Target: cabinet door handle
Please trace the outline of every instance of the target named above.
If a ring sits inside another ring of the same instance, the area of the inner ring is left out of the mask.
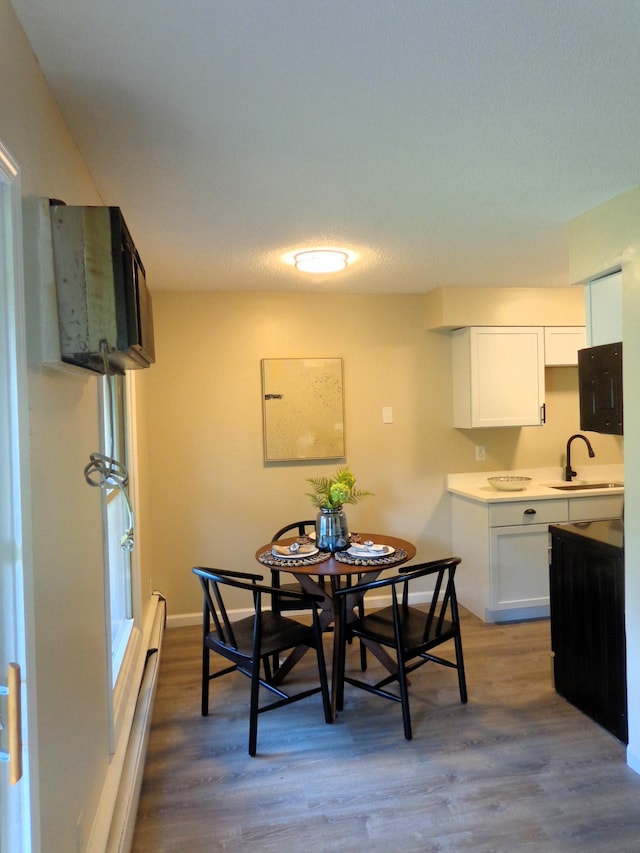
[[[529,515],[534,515],[536,514],[536,510],[532,508],[526,508],[528,509],[524,510],[524,514]]]

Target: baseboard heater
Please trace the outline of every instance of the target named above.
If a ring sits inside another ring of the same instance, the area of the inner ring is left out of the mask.
[[[104,853],[128,853],[131,849],[146,757],[152,714],[160,662],[161,645],[166,616],[166,603],[161,597],[157,608],[147,650],[147,656],[131,728],[131,730],[107,843]]]

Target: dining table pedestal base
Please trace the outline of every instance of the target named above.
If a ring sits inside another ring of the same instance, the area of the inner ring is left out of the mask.
[[[380,534],[360,533],[357,541],[367,542],[371,541],[383,546],[379,555],[369,557],[351,553],[347,550],[334,553],[319,552],[315,555],[298,559],[294,557],[279,557],[273,553],[273,542],[263,546],[256,552],[256,558],[260,563],[294,575],[305,591],[315,595],[322,595],[320,622],[323,631],[328,632],[333,624],[334,633],[331,686],[331,710],[334,720],[336,715],[338,661],[343,627],[341,623],[338,605],[333,593],[344,584],[351,585],[353,596],[349,595],[347,605],[347,620],[356,618],[354,613],[362,594],[358,593],[358,583],[372,581],[386,569],[394,568],[415,558],[416,548],[411,542]],[[275,676],[279,684],[306,653],[307,646],[295,648],[278,669]],[[391,674],[397,672],[397,664],[381,646],[366,642],[365,646]],[[296,542],[295,538],[278,540],[278,547],[283,548]]]

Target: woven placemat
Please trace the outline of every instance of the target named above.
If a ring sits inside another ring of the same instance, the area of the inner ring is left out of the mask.
[[[385,566],[391,566],[402,562],[407,559],[407,552],[403,549],[397,549],[391,554],[386,556],[376,557],[357,557],[350,554],[346,551],[335,552],[334,556],[337,561],[343,563],[350,565]]]
[[[308,566],[318,564],[328,560],[331,556],[330,552],[319,551],[318,553],[304,557],[296,558],[279,557],[275,555],[270,551],[265,551],[257,557],[261,563],[270,566],[280,568]]]

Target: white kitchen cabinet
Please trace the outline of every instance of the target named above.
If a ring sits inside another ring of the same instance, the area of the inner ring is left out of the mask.
[[[490,536],[491,584],[489,600],[489,607],[485,608],[485,620],[495,622],[549,615],[549,588],[547,566],[548,524],[526,524],[509,527],[491,527]]]
[[[622,273],[619,271],[586,283],[584,287],[587,334],[587,346],[595,346],[622,341]]]
[[[453,425],[457,428],[470,428],[541,425],[544,421],[544,329],[540,327],[470,327],[452,331],[453,387]]]
[[[569,500],[569,521],[574,522],[598,520],[622,517],[624,498],[624,494],[612,495],[598,494]]]
[[[523,500],[493,503],[472,500],[452,494],[452,551],[463,560],[455,576],[459,603],[484,621],[499,622],[545,617],[549,615],[548,542],[548,524],[572,521],[585,521],[622,516],[623,494],[579,497]]]
[[[504,621],[510,619],[549,615],[548,560],[547,556],[549,523],[569,520],[568,499],[552,499],[498,504],[489,507],[489,557],[490,579],[488,605],[485,609],[485,621]]]
[[[559,327],[545,327],[544,331],[545,339],[545,366],[573,366],[578,364],[578,350],[587,346],[586,331],[585,326],[569,326]]]

